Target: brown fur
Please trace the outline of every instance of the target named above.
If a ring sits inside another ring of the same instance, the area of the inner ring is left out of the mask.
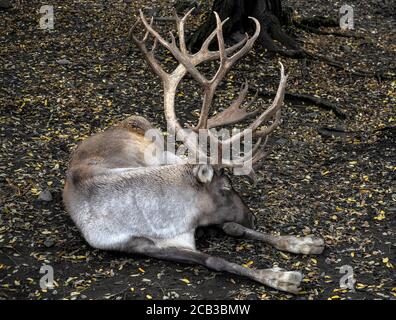
[[[72,184],[77,185],[93,176],[98,174],[98,168],[115,168],[138,167],[145,166],[144,156],[144,151],[151,142],[144,137],[145,131],[154,128],[149,121],[142,117],[138,116],[131,116],[118,124],[90,137],[79,145],[73,153],[69,164],[68,179]]]

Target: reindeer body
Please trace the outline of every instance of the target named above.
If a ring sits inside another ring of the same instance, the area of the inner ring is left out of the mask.
[[[190,164],[170,164],[162,162],[162,157],[146,159],[143,152],[153,143],[144,136],[145,130],[154,129],[143,117],[132,116],[119,124],[89,138],[82,143],[73,154],[69,167],[63,197],[67,210],[89,244],[94,247],[100,249],[127,251],[130,239],[136,237],[144,237],[151,240],[159,247],[167,245],[176,245],[195,250],[194,232],[197,227],[222,223],[235,220],[235,216],[231,214],[224,218],[221,214],[214,214],[216,209],[216,201],[204,185],[196,180],[193,170],[195,166]],[[251,228],[254,219],[246,206],[243,216],[237,221]]]
[[[70,164],[64,191],[64,200],[67,210],[89,244],[95,248],[113,250],[124,250],[131,238],[144,236],[154,240],[158,244],[174,238],[187,238],[191,241],[185,241],[184,246],[193,248],[195,244],[191,240],[191,235],[183,236],[193,230],[193,222],[198,219],[199,212],[196,208],[196,186],[188,184],[188,171],[192,169],[190,165],[157,167],[164,164],[160,159],[154,159],[149,163],[145,159],[144,152],[152,142],[146,139],[144,135],[146,130],[152,129],[151,123],[141,117],[133,116],[117,125],[89,138],[82,143],[73,154]],[[179,192],[182,185],[184,192]]]
[[[288,236],[275,236],[253,231],[255,217],[232,186],[231,181],[220,167],[238,167],[248,158],[253,165],[264,157],[262,139],[275,129],[280,121],[280,113],[287,79],[281,64],[281,80],[273,104],[258,117],[249,127],[256,135],[257,141],[251,153],[234,160],[221,158],[221,166],[216,167],[208,164],[185,164],[178,156],[162,151],[161,146],[146,137],[145,133],[154,127],[145,118],[133,116],[112,127],[85,140],[73,153],[69,164],[63,196],[66,209],[88,243],[94,248],[140,254],[161,259],[200,264],[212,269],[242,275],[271,287],[290,292],[296,292],[303,276],[299,272],[276,269],[257,270],[246,268],[196,250],[194,235],[197,226],[218,225],[229,235],[257,240],[270,244],[279,249],[296,253],[313,254],[322,253],[324,245],[323,240],[311,237],[299,238]],[[216,87],[234,63],[251,48],[260,31],[260,24],[254,19],[256,30],[252,39],[247,37],[239,43],[226,49],[222,35],[222,22],[215,12],[217,27],[204,43],[200,51],[193,55],[187,52],[184,37],[184,23],[191,10],[181,19],[176,16],[180,45],[178,49],[174,37],[170,44],[162,38],[146,20],[141,11],[140,18],[147,31],[142,41],[132,36],[152,68],[162,79],[164,86],[164,107],[166,121],[172,134],[179,134],[186,146],[195,150],[198,155],[207,155],[196,147],[182,129],[174,111],[176,87],[188,71],[202,86],[204,95],[199,121],[192,134],[202,129],[207,130],[213,127],[232,124],[256,114],[240,107],[247,93],[247,83],[229,108],[208,119],[208,115]],[[166,73],[155,59],[153,53],[155,45],[149,52],[145,44],[149,34],[169,50],[180,63],[171,74]],[[211,80],[207,80],[195,67],[201,62],[220,58],[220,68]],[[220,141],[211,134],[209,138],[218,142],[221,149],[228,146],[237,139],[244,138],[245,132]],[[216,35],[218,39],[219,51],[209,51],[209,44]],[[273,122],[264,129],[258,130],[262,123],[274,117]],[[148,147],[158,151],[147,156]]]
[[[212,201],[205,193],[198,193],[199,189],[190,178],[192,165],[170,165],[161,167],[119,168],[107,170],[105,174],[94,176],[82,185],[67,186],[65,199],[68,211],[90,245],[98,249],[124,250],[131,237],[145,237],[160,245],[163,241],[186,237],[190,241],[180,244],[184,247],[195,248],[193,240],[194,232],[201,215],[204,210],[200,209],[199,203],[205,203],[209,208]]]

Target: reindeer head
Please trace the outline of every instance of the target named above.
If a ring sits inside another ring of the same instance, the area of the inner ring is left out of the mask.
[[[255,224],[256,219],[254,215],[234,188],[233,188],[231,180],[223,169],[217,170],[212,165],[196,165],[193,169],[193,174],[199,183],[209,199],[208,203],[202,203],[203,207],[208,206],[208,212],[216,212],[217,220],[223,223],[230,221],[238,223],[249,228],[253,228]],[[202,211],[206,211],[204,207]],[[212,216],[210,220],[213,220]]]

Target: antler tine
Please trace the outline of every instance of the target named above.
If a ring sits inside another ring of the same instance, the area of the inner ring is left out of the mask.
[[[196,57],[200,57],[204,55],[210,55],[212,60],[219,56],[219,52],[213,52],[209,50],[209,46],[212,41],[217,34],[217,29],[215,29],[205,40],[202,45],[199,51],[192,56]],[[237,43],[230,47],[225,49],[227,55],[232,53],[243,45],[245,44],[249,37],[247,33],[245,33],[245,37]],[[221,24],[223,26],[226,21],[227,23],[228,19],[228,18],[224,20],[223,20]]]
[[[204,97],[201,109],[200,115],[197,126],[193,129],[197,130],[205,128],[208,128],[208,116],[213,99],[216,88],[220,81],[224,76],[227,71],[226,62],[227,64],[227,57],[225,53],[225,46],[222,29],[223,24],[228,18],[223,22],[221,21],[219,16],[217,12],[214,12],[216,20],[216,30],[215,30],[217,37],[219,49],[220,62],[220,66],[216,73],[210,81],[205,84],[204,89]],[[204,51],[202,53],[204,56],[208,53]]]
[[[237,43],[232,46],[228,48],[226,48],[226,55],[231,54],[236,50],[245,44],[249,38],[248,34],[246,32],[244,38]]]
[[[257,177],[255,171],[260,169],[262,166],[261,160],[266,157],[269,153],[269,151],[265,151],[265,149],[264,149],[266,145],[268,140],[268,136],[267,136],[265,141],[261,147],[253,156],[251,161],[251,165],[252,167],[250,172],[248,176],[252,181],[254,185],[254,187],[257,183]]]
[[[244,108],[240,108],[240,107],[244,100],[248,92],[248,83],[246,80],[241,86],[238,96],[231,104],[228,108],[208,119],[208,128],[212,128],[227,125],[233,124],[241,121],[256,114],[260,111],[258,109],[251,112],[247,111],[250,106],[256,99],[258,95],[258,92],[256,92],[255,96],[250,100]]]
[[[217,26],[216,29],[206,38],[201,47],[201,48],[198,53],[194,54],[196,55],[199,55],[208,53],[209,51],[209,46],[212,41],[217,34]],[[221,28],[229,19],[230,18],[227,18],[221,22]],[[217,21],[216,22],[217,24]]]
[[[154,53],[155,50],[158,42],[158,39],[156,38],[154,38],[153,44],[151,49],[151,53]]]
[[[243,47],[229,58],[227,57],[226,52],[222,28],[223,24],[228,18],[221,22],[220,18],[217,12],[214,12],[216,20],[216,30],[215,30],[217,37],[219,49],[220,65],[216,73],[204,88],[204,97],[201,109],[201,111],[198,123],[194,129],[196,130],[206,128],[208,128],[208,116],[215,91],[218,85],[236,61],[251,49],[260,32],[260,24],[256,18],[249,17],[254,20],[256,24],[256,29],[252,38],[243,39],[237,44],[236,49],[243,45]],[[207,39],[198,54],[206,55],[210,52],[207,49],[211,41],[212,34]]]
[[[142,40],[144,42],[148,41],[147,40],[149,35],[149,32],[150,31],[146,30],[145,34]],[[153,24],[154,19],[152,16],[150,19],[150,26],[154,25]]]
[[[229,59],[231,65],[232,65],[243,56],[253,47],[254,43],[260,34],[261,28],[260,22],[255,18],[253,17],[248,17],[253,20],[256,26],[255,32],[252,37],[248,38],[246,44],[238,51],[232,56]]]
[[[252,152],[252,165],[254,165],[264,157],[268,154],[264,150],[267,144],[269,136],[266,136],[265,139],[264,143],[261,144],[261,147],[254,152]],[[261,142],[262,137],[259,138],[260,144]]]
[[[219,50],[220,56],[220,63],[223,64],[225,63],[227,57],[225,51],[225,44],[223,35],[222,24],[221,20],[217,12],[215,10],[214,13],[216,20],[216,31],[218,43]],[[227,19],[224,20],[228,20],[228,17]]]
[[[248,92],[249,86],[247,79],[246,78],[244,82],[241,86],[240,91],[238,97],[236,101],[238,101],[240,104],[244,100]]]
[[[197,64],[190,60],[188,55],[183,54],[176,45],[174,38],[171,43],[168,42],[155,30],[152,27],[147,21],[143,14],[142,10],[140,10],[140,16],[141,20],[145,27],[150,33],[153,37],[158,39],[158,40],[165,48],[169,50],[176,59],[181,64],[186,68],[193,78],[201,84],[206,85],[208,81],[196,68],[195,65]],[[175,37],[172,35],[173,38]]]
[[[265,150],[268,140],[268,136],[266,136],[263,144],[262,141],[262,137],[260,137],[250,152],[239,158],[235,160],[230,161],[226,161],[222,160],[222,166],[232,168],[239,167],[243,167],[249,160],[251,166],[250,171],[247,175],[254,185],[255,187],[257,183],[257,177],[255,171],[261,168],[262,164],[261,165],[257,165],[261,160],[267,156],[269,152]]]
[[[252,161],[259,152],[262,148],[263,149],[267,142],[268,138],[266,136],[266,139],[262,147],[262,137],[259,137],[257,141],[254,145],[252,149],[242,157],[238,157],[237,159],[231,160],[226,160],[222,159],[222,164],[224,167],[228,167],[230,168],[243,166],[246,162],[250,160]]]
[[[254,136],[256,137],[260,137],[269,135],[280,123],[281,119],[281,109],[278,109],[276,113],[275,114],[274,120],[272,124],[264,129],[257,131],[254,132]]]
[[[286,85],[287,77],[284,73],[284,68],[281,62],[280,64],[281,68],[281,77],[276,96],[271,106],[266,110],[246,129],[244,131],[234,135],[224,141],[219,142],[220,146],[219,149],[221,150],[235,142],[239,142],[244,140],[249,129],[252,131],[254,137],[258,138],[258,139],[251,152],[244,154],[244,156],[233,160],[226,160],[222,159],[222,165],[231,168],[244,166],[247,161],[251,161],[252,168],[248,175],[256,184],[256,176],[254,171],[257,167],[256,164],[268,154],[263,150],[267,143],[269,134],[279,125],[281,118],[281,107],[283,102],[285,89]],[[260,125],[274,115],[275,113],[274,120],[271,125],[260,131],[256,131]],[[262,147],[260,149],[261,141],[265,136],[265,141]]]
[[[133,32],[136,26],[140,21],[140,20],[139,16],[138,18],[135,22],[131,27],[129,31],[128,36],[129,39],[133,39],[135,42],[139,42],[140,40],[137,39],[133,34]]]
[[[241,46],[246,45],[242,49],[229,58],[231,60],[230,67],[247,52],[251,49],[253,45],[260,33],[261,27],[260,23],[257,19],[253,17],[248,17],[255,22],[256,27],[254,35],[250,38],[245,32],[245,37],[237,43],[230,47],[225,49],[225,54],[230,54],[241,47]],[[212,53],[209,49],[209,45],[213,40],[215,36],[218,36],[218,30],[221,30],[221,37],[223,40],[222,33],[222,28],[225,23],[230,19],[228,18],[224,19],[219,26],[219,17],[216,11],[215,13],[216,21],[216,27],[214,31],[206,38],[201,47],[199,51],[193,56],[199,56],[206,55]]]
[[[140,45],[144,45],[145,47],[145,43],[147,40],[149,35],[149,31],[147,29],[144,35],[142,40],[136,39],[138,38],[133,35],[133,32],[136,26],[140,21],[142,19],[138,18],[136,22],[134,23],[130,29],[128,34],[128,38],[132,38],[133,39],[135,43],[139,43]],[[155,18],[151,17],[149,25],[152,26],[154,19]]]
[[[254,135],[264,136],[267,135],[271,132],[276,128],[280,121],[280,109],[282,105],[284,97],[285,89],[286,85],[287,77],[284,73],[284,68],[282,63],[280,63],[281,69],[281,78],[275,98],[271,106],[262,113],[248,128],[254,132],[256,131],[258,127],[262,125],[262,123],[270,118],[275,114],[276,114],[273,124],[261,131],[260,131]],[[241,132],[236,134],[222,142],[223,145],[229,145],[234,142],[243,140],[245,136],[245,132]]]
[[[132,39],[134,42],[139,48],[143,54],[144,57],[149,64],[153,70],[160,78],[164,80],[168,77],[166,73],[160,65],[155,58],[153,54],[156,44],[156,37],[154,37],[154,42],[153,46],[149,52],[146,45],[147,38],[148,40],[149,30],[148,32],[147,28],[144,36],[142,40],[139,40],[134,34],[133,36],[133,32],[137,24],[142,20],[140,16],[135,23],[134,23],[130,29],[128,34],[128,38]],[[150,22],[150,27],[152,26],[153,22],[153,17]],[[141,14],[141,9],[140,12]]]
[[[184,26],[187,19],[195,8],[196,7],[192,7],[181,19],[178,17],[176,10],[175,13],[175,17],[178,31],[179,37],[180,49],[183,54],[188,54],[185,38],[185,31]]]

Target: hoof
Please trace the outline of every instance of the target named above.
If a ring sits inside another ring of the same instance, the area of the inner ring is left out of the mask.
[[[293,253],[300,254],[320,254],[323,252],[325,245],[323,239],[314,237],[303,237],[299,238],[292,236],[280,236],[280,239],[274,245],[277,249]]]
[[[303,277],[300,272],[292,271],[285,271],[282,269],[276,268],[271,269],[257,270],[258,274],[259,282],[264,284],[275,289],[295,294],[299,292],[299,288]]]

